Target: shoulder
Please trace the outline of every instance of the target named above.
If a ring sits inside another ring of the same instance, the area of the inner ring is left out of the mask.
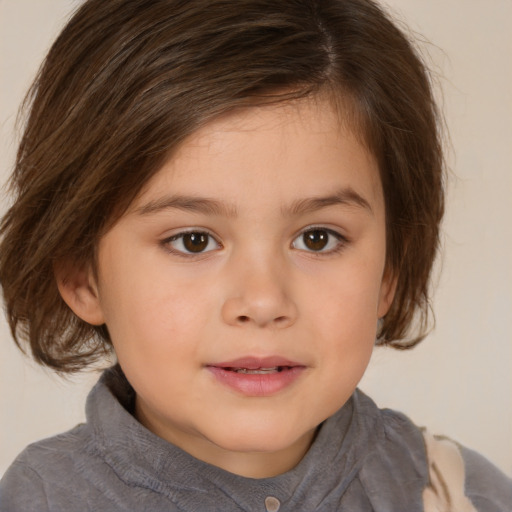
[[[139,509],[171,512],[177,510],[172,498],[161,492],[160,474],[151,480],[146,477],[146,473],[137,466],[137,457],[145,456],[153,463],[161,453],[146,454],[147,445],[140,438],[146,439],[141,432],[143,427],[135,428],[136,421],[111,392],[105,381],[111,375],[107,372],[92,390],[87,400],[86,414],[87,422],[65,433],[29,445],[16,459],[9,468],[0,482],[0,512],[50,512],[99,511],[106,510],[120,512],[127,512]]]
[[[451,495],[449,500],[460,499],[462,503],[469,503],[467,510],[475,510],[479,512],[512,512],[512,480],[480,454],[444,437],[432,436],[416,425],[405,414],[389,409],[380,409],[360,391],[357,397],[361,412],[377,418],[373,428],[380,433],[377,443],[371,447],[369,458],[373,469],[381,465],[379,475],[385,474],[384,469],[394,475],[407,480],[410,488],[421,482],[422,492],[422,500],[425,504],[425,510],[438,510],[438,508],[429,509],[427,503],[431,499],[426,497],[436,488],[435,480],[440,476],[442,482],[436,489],[443,489],[439,494],[434,490],[436,504],[442,496],[448,484]],[[376,486],[375,471],[370,471],[367,486]]]
[[[83,425],[68,432],[30,445],[19,455],[8,469],[0,482],[0,511],[33,511],[43,512],[47,510],[66,510],[55,505],[61,501],[60,496],[69,495],[69,475],[76,474],[75,466],[83,460],[83,454],[87,443]],[[54,507],[50,506],[49,500],[53,503]],[[67,510],[73,510],[72,506]]]
[[[151,510],[164,510],[171,512],[177,510],[173,503],[154,489],[150,482],[146,485],[140,480],[138,485],[128,485],[121,475],[102,456],[98,446],[98,439],[87,426],[83,425],[63,434],[29,445],[16,459],[9,468],[0,482],[0,512],[65,512],[102,511],[131,512],[138,509]]]
[[[0,482],[0,511],[5,512],[20,512],[24,511],[29,512],[37,510],[41,512],[49,511],[44,486],[44,481],[30,465],[25,464],[19,456],[9,468]],[[30,494],[26,491],[30,488]]]
[[[488,512],[501,511],[512,511],[512,479],[507,476],[480,454],[463,446],[459,446],[462,457],[464,461],[465,471],[465,486],[466,494],[475,506],[478,511]]]

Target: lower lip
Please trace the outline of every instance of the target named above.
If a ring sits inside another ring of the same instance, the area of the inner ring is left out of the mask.
[[[255,374],[238,373],[234,371],[227,370],[221,367],[209,366],[206,368],[212,372],[219,382],[244,395],[256,397],[270,396],[278,393],[291,385],[298,379],[305,369],[305,367],[301,366],[292,367],[275,373]]]

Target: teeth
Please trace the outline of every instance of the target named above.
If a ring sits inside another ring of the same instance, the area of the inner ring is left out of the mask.
[[[254,369],[238,368],[234,369],[235,373],[250,374],[266,374],[278,372],[280,371],[280,367],[273,367],[271,368],[264,368]]]

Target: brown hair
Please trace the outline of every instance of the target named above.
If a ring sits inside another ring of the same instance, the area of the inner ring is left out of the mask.
[[[438,245],[439,225],[443,212],[443,166],[438,117],[426,68],[408,39],[372,0],[88,0],[77,10],[52,47],[25,101],[29,113],[11,181],[16,200],[1,222],[0,276],[10,327],[17,343],[27,340],[36,361],[64,372],[80,369],[110,350],[110,339],[105,326],[91,326],[75,316],[60,297],[53,272],[55,262],[66,261],[78,266],[92,264],[99,237],[123,212],[181,141],[213,118],[241,106],[289,100],[325,91],[348,100],[355,115],[354,128],[378,159],[386,203],[388,269],[399,276],[395,300],[380,329],[380,342],[399,348],[414,346],[425,334],[428,315],[429,277]],[[417,313],[420,321],[411,322]]]

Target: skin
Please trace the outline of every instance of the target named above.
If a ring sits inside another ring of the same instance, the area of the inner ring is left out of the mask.
[[[236,474],[256,478],[269,477],[288,471],[299,462],[312,442],[318,425],[338,410],[350,397],[367,367],[375,341],[377,320],[386,314],[393,298],[395,280],[386,273],[385,219],[384,200],[376,160],[340,120],[326,100],[308,99],[293,103],[248,109],[216,120],[193,134],[149,182],[122,218],[99,240],[97,280],[91,271],[77,270],[57,280],[62,296],[79,317],[92,324],[107,324],[120,365],[136,392],[136,418],[151,431],[198,458]],[[277,355],[302,364],[304,369],[288,387],[267,396],[249,396],[221,383],[208,368],[209,364],[247,356],[264,357]],[[205,233],[206,248],[198,253],[187,252],[182,233],[189,230]],[[321,234],[328,244],[319,250],[306,245],[303,232]]]

